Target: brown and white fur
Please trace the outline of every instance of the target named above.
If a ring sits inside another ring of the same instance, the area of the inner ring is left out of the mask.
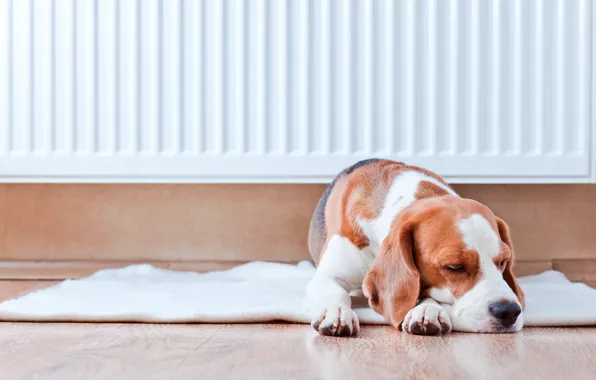
[[[311,315],[313,327],[322,335],[350,336],[359,334],[359,321],[351,306],[351,294],[361,291],[368,299],[370,306],[393,326],[413,334],[430,335],[458,331],[495,333],[519,331],[523,325],[524,296],[512,272],[514,252],[507,224],[481,203],[458,196],[440,176],[424,169],[389,160],[371,159],[359,162],[341,172],[324,193],[312,217],[308,239],[310,253],[317,267],[316,274],[308,285],[304,305]]]

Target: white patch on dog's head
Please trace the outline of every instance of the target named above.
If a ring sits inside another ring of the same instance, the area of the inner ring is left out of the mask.
[[[468,249],[474,251],[478,254],[480,275],[479,279],[475,286],[461,297],[453,302],[450,312],[454,329],[458,331],[483,332],[504,332],[519,331],[523,325],[523,317],[521,313],[512,326],[504,326],[489,312],[489,307],[497,302],[516,303],[521,307],[520,303],[515,294],[503,278],[502,273],[493,260],[499,255],[501,248],[501,240],[498,234],[484,217],[478,214],[473,214],[465,219],[461,220],[458,225],[462,238]]]
[[[469,217],[460,221],[458,226],[461,233],[463,242],[465,243],[468,249],[477,251],[482,262],[483,259],[490,259],[491,261],[499,254],[500,248],[500,238],[490,225],[488,221],[482,216],[478,214],[474,214]]]

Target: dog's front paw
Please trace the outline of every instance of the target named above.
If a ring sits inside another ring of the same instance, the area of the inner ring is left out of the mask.
[[[322,335],[333,336],[356,336],[359,332],[359,321],[357,316],[353,310],[347,307],[327,307],[322,312],[319,318],[312,319],[311,326]]]
[[[431,335],[444,334],[450,332],[452,328],[451,320],[447,313],[441,306],[433,304],[420,304],[408,312],[402,324],[402,330],[414,335]]]

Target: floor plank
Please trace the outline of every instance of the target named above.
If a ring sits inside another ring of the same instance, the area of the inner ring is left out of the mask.
[[[590,379],[596,378],[596,329],[526,329],[519,334],[497,335],[455,334],[443,337],[415,337],[384,327],[364,327],[361,337],[350,339],[320,337],[310,327],[286,324],[254,325],[160,325],[138,324],[52,324],[2,323],[0,327],[0,371],[3,379],[127,379],[362,379],[366,378],[469,379]]]
[[[50,379],[68,380],[73,379],[143,380],[148,379],[260,379],[378,379],[390,377],[396,379],[571,379],[576,380],[596,378],[596,329],[584,328],[551,329],[526,328],[521,333],[501,335],[477,334],[452,334],[442,337],[423,337],[411,336],[388,327],[365,326],[358,338],[332,338],[318,336],[310,326],[287,324],[213,325],[207,324],[185,325],[132,324],[20,323],[0,323],[0,376],[1,380]],[[52,282],[25,281],[0,281],[0,299],[6,299],[38,287],[47,286]]]

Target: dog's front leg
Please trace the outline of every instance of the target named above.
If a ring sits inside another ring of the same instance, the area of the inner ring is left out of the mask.
[[[359,331],[359,320],[352,308],[349,292],[358,289],[361,285],[364,275],[363,267],[364,263],[364,255],[349,239],[336,235],[328,241],[326,250],[323,254],[315,275],[307,287],[304,305],[311,315],[311,324],[321,335],[342,336],[356,336]]]

